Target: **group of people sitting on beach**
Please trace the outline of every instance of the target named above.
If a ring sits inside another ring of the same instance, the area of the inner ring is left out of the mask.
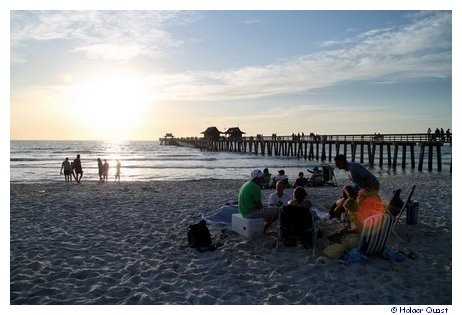
[[[80,158],[80,154],[77,154],[77,157],[71,162],[67,156],[61,165],[60,175],[64,175],[66,184],[72,182],[73,177],[76,183],[80,183],[83,175],[83,171],[81,162]],[[104,160],[104,164],[100,158],[97,158],[98,168],[98,173],[100,182],[108,182],[109,164],[105,158]],[[120,183],[120,174],[121,164],[118,159],[116,165],[115,181]]]
[[[348,162],[345,155],[340,154],[335,157],[335,164],[337,168],[349,172],[349,176],[354,185],[352,186],[345,186],[342,191],[342,197],[334,202],[329,214],[331,219],[337,219],[344,224],[332,233],[327,234],[326,237],[333,242],[340,242],[345,250],[353,248],[358,241],[362,228],[364,220],[368,217],[376,213],[384,210],[384,206],[378,193],[380,186],[378,179],[364,167],[358,163]],[[239,193],[238,206],[239,211],[243,217],[251,219],[254,218],[262,218],[266,220],[264,231],[265,233],[279,217],[284,205],[296,205],[304,208],[308,211],[311,211],[312,203],[307,199],[308,195],[303,185],[296,185],[292,196],[284,192],[284,188],[287,187],[285,179],[279,179],[276,184],[276,191],[269,196],[268,202],[268,206],[263,206],[261,195],[261,188],[265,178],[265,173],[257,169],[252,171],[248,181],[242,186]]]
[[[316,167],[312,170],[308,169],[306,170],[312,174],[309,178],[305,176],[304,172],[300,171],[296,180],[291,184],[288,177],[283,169],[279,170],[277,175],[272,175],[266,167],[263,171],[263,177],[261,181],[260,185],[262,189],[272,189],[276,188],[276,182],[283,181],[285,188],[295,188],[299,186],[304,187],[312,186],[316,186],[323,181],[323,171]]]

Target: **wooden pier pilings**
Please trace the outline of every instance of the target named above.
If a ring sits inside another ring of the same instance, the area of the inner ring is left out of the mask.
[[[452,135],[448,135],[444,138],[438,139],[431,138],[426,134],[389,134],[375,135],[340,135],[297,137],[292,136],[276,137],[244,137],[236,139],[222,137],[217,140],[213,140],[201,138],[174,138],[167,141],[160,137],[161,144],[187,146],[209,151],[216,151],[250,153],[272,156],[283,156],[300,158],[330,163],[337,154],[349,155],[352,162],[367,163],[372,167],[378,162],[379,167],[387,166],[394,168],[400,167],[405,169],[409,162],[412,169],[416,167],[415,154],[415,148],[420,147],[417,170],[422,171],[425,160],[429,171],[433,170],[434,153],[436,153],[436,167],[437,171],[442,171],[442,158],[441,147],[445,144],[451,144]]]

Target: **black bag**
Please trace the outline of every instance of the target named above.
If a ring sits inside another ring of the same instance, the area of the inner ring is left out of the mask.
[[[406,212],[406,223],[409,225],[416,225],[418,222],[419,202],[413,201],[407,205]]]
[[[215,250],[216,246],[212,245],[211,235],[205,220],[201,220],[199,223],[190,225],[187,235],[188,235],[188,239],[189,247],[194,248],[201,252],[208,250]]]
[[[305,248],[309,248],[313,246],[313,235],[314,227],[313,216],[310,210],[306,208],[292,205],[283,207],[280,216],[280,226],[281,238],[286,246],[292,247],[296,245],[297,241],[301,242]]]

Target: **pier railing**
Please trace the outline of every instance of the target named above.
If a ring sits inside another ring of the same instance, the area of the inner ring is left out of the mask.
[[[433,133],[432,134],[424,133],[411,133],[409,134],[353,134],[331,135],[289,135],[281,136],[274,134],[270,136],[266,135],[247,136],[237,139],[226,137],[220,137],[219,141],[237,141],[252,141],[256,140],[267,141],[319,141],[352,142],[404,142],[417,143],[438,142],[444,144],[451,144],[452,140],[452,133],[446,133],[438,135]],[[200,137],[166,138],[164,137],[159,139],[162,143],[166,141],[208,141],[210,140]]]
[[[289,136],[278,136],[274,134],[270,136],[258,135],[238,138],[228,137],[221,137],[217,139],[212,139],[193,137],[171,138],[158,138],[162,145],[174,145],[198,148],[202,150],[250,153],[294,157],[320,161],[332,161],[334,156],[341,153],[350,156],[353,163],[358,157],[361,164],[367,161],[372,167],[377,160],[380,167],[387,163],[390,167],[396,167],[399,163],[403,169],[409,161],[411,168],[415,168],[415,146],[420,146],[418,165],[418,170],[422,170],[425,158],[428,170],[433,170],[433,149],[436,150],[437,169],[442,170],[441,147],[445,144],[452,145],[452,133],[435,134],[421,133],[413,133],[411,134],[357,134],[335,135],[294,134]],[[400,161],[397,159],[401,150]],[[410,155],[407,159],[408,148]],[[450,169],[452,172],[452,162]]]

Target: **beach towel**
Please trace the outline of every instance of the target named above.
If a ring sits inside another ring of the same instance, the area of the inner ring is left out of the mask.
[[[315,212],[319,219],[324,219],[329,218],[329,213],[327,212],[325,212],[317,208],[313,207],[312,210],[313,211]]]
[[[365,255],[361,254],[358,248],[353,248],[353,249],[345,253],[345,255],[338,261],[343,264],[348,264],[359,263],[364,265],[365,264],[370,262],[369,258]]]
[[[232,225],[232,215],[236,213],[239,213],[238,206],[239,205],[224,205],[211,213],[204,216],[203,214],[203,219],[208,223],[206,224],[215,225]]]

